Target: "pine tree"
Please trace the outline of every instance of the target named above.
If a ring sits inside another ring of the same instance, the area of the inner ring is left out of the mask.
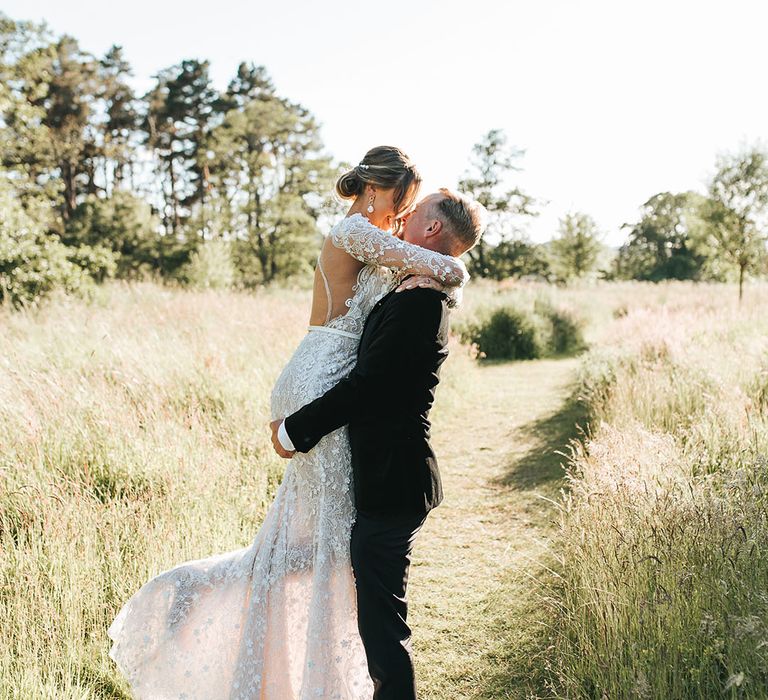
[[[470,253],[470,270],[481,276],[496,276],[492,267],[488,252],[494,238],[499,242],[511,239],[519,233],[515,225],[516,219],[538,215],[534,208],[537,202],[518,187],[508,187],[508,182],[510,174],[521,169],[514,163],[525,154],[523,150],[506,147],[507,139],[502,130],[490,130],[473,148],[470,169],[459,182],[459,189],[481,203],[488,212],[489,220],[486,234]]]
[[[180,234],[182,225],[191,215],[191,208],[198,202],[204,207],[208,187],[207,138],[218,112],[219,96],[212,86],[209,75],[208,61],[184,60],[182,64],[162,71],[156,76],[157,84],[146,96],[147,112],[142,127],[146,133],[146,143],[155,153],[160,163],[160,174],[167,178],[167,187],[162,187],[166,203],[164,215],[165,228],[175,235]]]
[[[238,67],[236,76],[231,80],[225,93],[221,97],[217,107],[222,113],[234,109],[241,109],[254,100],[258,99],[267,100],[273,97],[275,93],[272,81],[264,67],[242,62]]]
[[[261,95],[241,108],[231,109],[211,134],[210,147],[214,157],[211,164],[212,181],[219,199],[227,202],[227,233],[237,240],[234,251],[246,285],[267,282],[308,269],[319,235],[316,221],[323,199],[313,195],[319,192],[330,191],[336,172],[327,156],[323,155],[318,126],[311,114],[301,106],[276,96]]]
[[[21,171],[29,182],[35,182],[55,202],[64,223],[70,218],[77,205],[79,195],[95,187],[93,179],[93,164],[99,153],[92,125],[97,90],[96,65],[93,57],[81,50],[76,40],[68,36],[52,41],[45,27],[27,23],[15,24],[6,20],[2,29],[3,54],[2,61],[4,100],[0,138],[0,154],[3,167]]]
[[[89,185],[93,189],[93,179],[89,172],[94,158],[98,156],[98,149],[93,141],[94,135],[90,126],[97,90],[96,63],[92,56],[82,51],[74,38],[65,35],[54,44],[44,49],[47,59],[46,72],[35,87],[35,94],[30,96],[30,104],[44,109],[43,125],[49,128],[50,144],[63,186],[63,204],[61,212],[65,222],[69,219],[77,206],[78,194]]]
[[[113,45],[99,63],[100,88],[99,95],[103,102],[105,119],[103,126],[103,143],[105,171],[104,175],[106,191],[120,187],[126,176],[126,169],[132,166],[135,148],[134,141],[139,122],[135,94],[127,82],[127,78],[132,75],[130,64],[125,60],[121,47]],[[107,170],[111,162],[111,173]]]

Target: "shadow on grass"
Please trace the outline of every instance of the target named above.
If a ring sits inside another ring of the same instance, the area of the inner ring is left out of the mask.
[[[548,657],[548,648],[551,643],[548,627],[554,621],[549,618],[548,607],[541,597],[553,582],[551,571],[557,568],[553,552],[541,554],[546,558],[528,564],[530,579],[513,576],[503,583],[496,600],[486,602],[506,607],[507,614],[497,617],[490,633],[501,642],[491,654],[494,672],[484,679],[473,698],[485,700],[539,699],[560,697],[553,689],[555,683]],[[508,454],[509,466],[504,475],[497,480],[498,484],[520,491],[531,490],[548,484],[556,486],[563,476],[571,439],[584,439],[587,434],[588,408],[577,399],[575,382],[568,389],[567,397],[556,411],[521,426],[512,435],[513,446],[520,441],[529,447],[521,454],[513,449]]]
[[[518,603],[512,605],[507,616],[499,620],[489,631],[501,642],[490,656],[494,670],[488,677],[484,678],[473,696],[473,700],[543,700],[564,696],[553,693],[553,689],[556,685],[549,663],[550,632],[542,619],[542,604],[524,592],[510,588],[505,593]]]
[[[564,476],[563,464],[566,460],[569,442],[575,438],[583,439],[588,418],[588,408],[578,400],[572,386],[568,397],[558,410],[548,415],[520,426],[510,438],[514,441],[523,441],[531,446],[521,457],[512,453],[508,470],[497,482],[503,485],[525,490],[558,480]]]

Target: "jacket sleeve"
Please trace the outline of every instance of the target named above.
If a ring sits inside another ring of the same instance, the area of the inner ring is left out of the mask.
[[[327,434],[349,423],[352,418],[361,418],[371,414],[381,403],[383,395],[418,378],[417,373],[423,370],[435,348],[442,317],[442,293],[428,288],[419,288],[405,292],[394,294],[383,311],[385,315],[350,374],[321,396],[285,418],[285,429],[298,452],[308,452]]]

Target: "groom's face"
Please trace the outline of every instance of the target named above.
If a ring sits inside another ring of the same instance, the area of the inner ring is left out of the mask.
[[[403,217],[403,224],[398,237],[408,242],[430,248],[435,240],[429,237],[430,227],[434,226],[437,219],[435,215],[435,205],[445,196],[440,193],[433,193],[420,200],[408,214]]]

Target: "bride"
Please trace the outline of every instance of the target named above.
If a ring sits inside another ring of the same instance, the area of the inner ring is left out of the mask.
[[[126,602],[107,631],[113,642],[109,654],[129,682],[137,699],[183,700],[370,700],[374,692],[357,626],[356,597],[350,558],[350,535],[355,515],[352,493],[351,454],[345,427],[325,436],[309,454],[297,453],[289,463],[274,501],[252,543],[245,548],[179,564],[149,580]],[[401,221],[414,203],[422,178],[400,149],[381,146],[370,150],[357,166],[339,178],[335,189],[342,198],[355,200],[346,217],[334,226],[322,247],[317,263],[309,330],[280,375],[271,394],[272,418],[289,415],[333,386],[353,368],[364,322],[373,305],[406,274],[417,275],[407,283],[448,288],[454,300],[468,276],[462,261],[397,239]]]

